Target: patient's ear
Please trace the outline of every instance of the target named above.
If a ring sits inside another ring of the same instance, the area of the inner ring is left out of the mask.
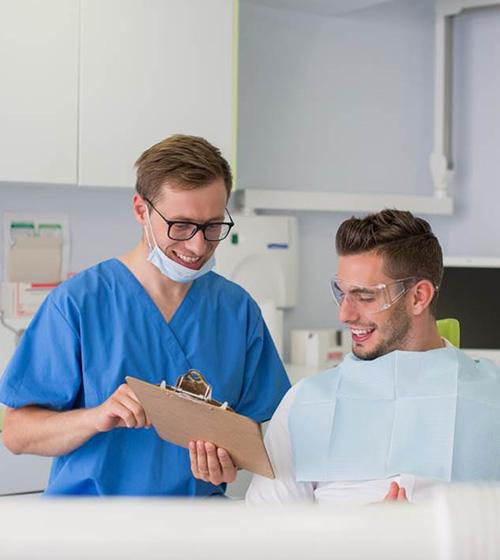
[[[422,314],[429,306],[434,296],[436,290],[431,281],[425,279],[421,279],[410,289],[411,297],[410,301],[412,313],[417,316]]]

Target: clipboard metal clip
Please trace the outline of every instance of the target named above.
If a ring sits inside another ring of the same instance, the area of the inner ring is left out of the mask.
[[[212,400],[212,388],[205,379],[201,372],[195,369],[190,369],[183,375],[178,378],[174,389],[176,392],[183,393],[207,402]]]

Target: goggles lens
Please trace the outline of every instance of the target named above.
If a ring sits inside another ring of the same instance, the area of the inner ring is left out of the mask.
[[[369,314],[375,314],[385,310],[392,306],[395,302],[403,296],[406,292],[418,279],[413,277],[397,280],[389,284],[382,283],[370,286],[366,286],[348,283],[335,276],[331,280],[331,287],[334,298],[339,307],[346,300],[352,305],[364,313]]]

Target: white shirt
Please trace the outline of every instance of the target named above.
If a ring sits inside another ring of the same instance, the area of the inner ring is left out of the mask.
[[[254,475],[246,495],[246,500],[248,504],[272,503],[308,502],[366,504],[382,501],[389,491],[390,483],[394,480],[401,486],[405,488],[409,501],[417,501],[429,499],[437,486],[444,482],[403,474],[392,478],[360,481],[304,482],[296,482],[295,473],[288,423],[289,412],[295,398],[300,382],[290,389],[283,399],[273,416],[266,432],[264,440],[275,474],[276,479],[269,479],[258,475]]]

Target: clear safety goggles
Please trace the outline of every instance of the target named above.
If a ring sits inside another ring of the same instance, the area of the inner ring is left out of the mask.
[[[330,282],[333,295],[336,302],[339,307],[346,300],[352,305],[357,307],[362,312],[368,314],[375,314],[383,311],[389,308],[403,296],[420,278],[414,277],[410,277],[397,280],[387,284],[383,283],[367,286],[349,283],[334,275]]]

